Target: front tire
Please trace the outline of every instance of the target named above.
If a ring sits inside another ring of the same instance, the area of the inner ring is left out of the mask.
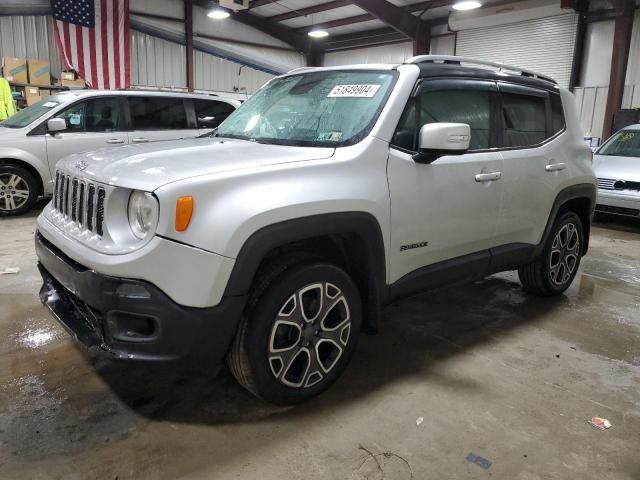
[[[37,184],[35,179],[29,171],[17,165],[3,164],[0,167],[0,216],[13,216],[22,214],[28,212],[32,207],[37,198]]]
[[[267,275],[268,281],[256,294],[257,298],[252,301],[228,356],[228,363],[233,374],[240,384],[256,396],[272,403],[285,405],[296,404],[316,396],[336,381],[346,366],[355,348],[362,324],[360,297],[357,288],[347,273],[336,266],[324,263],[312,263],[293,266],[283,271],[280,267],[277,275]]]
[[[518,275],[525,291],[540,296],[552,296],[561,294],[570,286],[576,275],[581,261],[584,238],[581,220],[575,213],[569,212],[559,217],[554,223],[551,233],[541,254],[531,262],[519,268]]]

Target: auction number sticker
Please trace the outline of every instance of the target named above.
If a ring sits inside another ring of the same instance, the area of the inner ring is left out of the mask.
[[[328,97],[344,97],[367,98],[373,97],[380,87],[380,85],[366,84],[353,84],[349,85],[335,85],[328,95]]]

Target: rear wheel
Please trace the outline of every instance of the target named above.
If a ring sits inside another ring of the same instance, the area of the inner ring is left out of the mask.
[[[575,213],[569,212],[559,217],[555,222],[548,240],[542,252],[535,260],[521,267],[517,272],[525,290],[536,295],[545,296],[557,295],[565,291],[570,285],[576,276],[582,256],[583,238],[583,230],[581,220]]]
[[[358,290],[346,272],[336,266],[324,263],[293,266],[268,281],[256,298],[242,324],[229,354],[228,361],[232,372],[238,381],[253,394],[265,400],[279,404],[294,404],[307,400],[328,388],[341,374],[348,362],[356,345],[361,327],[361,308]]]
[[[31,173],[20,166],[3,164],[5,165],[0,165],[0,216],[4,216],[19,215],[30,210],[37,198],[37,186],[36,181]]]

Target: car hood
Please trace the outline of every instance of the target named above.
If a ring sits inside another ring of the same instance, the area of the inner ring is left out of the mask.
[[[9,136],[24,136],[24,133],[22,128],[10,128],[4,127],[0,124],[0,135],[4,138],[8,137]],[[5,145],[0,145],[0,147],[3,146]]]
[[[604,155],[594,155],[594,169],[597,177],[616,180],[625,180],[629,181],[640,182],[640,158],[636,157],[628,157]]]
[[[128,188],[152,191],[168,183],[197,176],[286,163],[322,159],[331,157],[336,149],[330,148],[298,147],[264,144],[243,140],[216,138],[199,138],[186,140],[160,142],[103,149],[69,156],[61,160],[56,166],[72,175],[84,177],[99,182]]]

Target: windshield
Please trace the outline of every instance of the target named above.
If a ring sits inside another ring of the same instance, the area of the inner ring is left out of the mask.
[[[602,155],[620,156],[629,157],[640,157],[640,130],[623,130],[614,135],[612,138],[601,147],[597,154]]]
[[[357,143],[368,134],[384,105],[395,79],[394,71],[320,71],[274,79],[227,118],[218,128],[216,136],[251,140],[259,142],[285,145],[335,147]]]
[[[67,102],[71,97],[68,95],[63,95],[59,94],[48,97],[16,113],[4,121],[0,123],[3,127],[14,128],[20,128],[25,127],[33,122],[48,112],[62,103]]]

